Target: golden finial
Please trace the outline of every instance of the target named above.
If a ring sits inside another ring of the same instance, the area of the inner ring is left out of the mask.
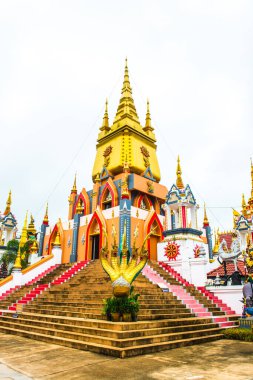
[[[76,209],[76,213],[78,214],[82,214],[83,212],[83,206],[81,200],[82,199],[79,199]]]
[[[60,235],[58,231],[56,234],[56,235],[55,239],[53,243],[53,246],[56,247],[60,247],[61,245],[60,239]]]
[[[127,59],[125,61],[124,75],[123,86],[122,86],[120,102],[118,106],[117,112],[115,117],[113,125],[117,124],[119,122],[124,118],[130,116],[131,120],[140,125],[139,119],[137,114],[132,95],[132,91],[129,78],[128,66]]]
[[[203,224],[204,228],[205,226],[209,226],[209,222],[206,211],[206,205],[204,202],[204,217]]]
[[[21,234],[20,243],[20,247],[23,247],[24,245],[27,241],[27,235],[28,219],[28,212],[27,210],[26,215],[24,221],[24,222]]]
[[[246,214],[246,203],[244,193],[242,195],[242,212],[245,217]]]
[[[11,196],[11,191],[10,189],[6,203],[6,209],[5,207],[4,215],[8,215],[11,210],[12,199]]]
[[[48,225],[49,220],[48,217],[48,203],[47,201],[46,207],[45,216],[44,214],[43,224]]]
[[[109,125],[108,108],[108,101],[106,98],[105,106],[105,110],[103,120],[102,126],[100,128],[101,131],[105,131],[107,133],[110,129]]]
[[[145,127],[142,129],[146,132],[149,133],[150,130],[152,132],[154,129],[151,124],[150,108],[149,107],[149,101],[147,98],[147,107],[146,118]]]
[[[100,175],[101,174],[97,173],[95,178],[94,181],[96,183],[100,182]]]
[[[35,227],[33,215],[31,213],[30,218],[30,222],[28,226],[27,231],[28,235],[35,235],[36,231],[36,228]]]
[[[36,241],[34,239],[34,241],[30,249],[31,254],[32,254],[36,253],[38,249]]]
[[[75,173],[74,181],[73,186],[71,192],[71,193],[75,193],[76,195],[77,191],[76,180],[77,174]]]
[[[184,186],[181,175],[182,173],[180,162],[180,158],[178,154],[177,164],[177,168],[176,175],[177,173],[176,186],[180,189],[184,189]]]
[[[13,269],[17,271],[17,270],[20,271],[22,267],[21,262],[21,257],[20,246],[19,246],[17,254],[13,268]]]

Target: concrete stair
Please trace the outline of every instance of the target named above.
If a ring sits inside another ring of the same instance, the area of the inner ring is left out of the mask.
[[[210,341],[222,338],[221,327],[208,316],[198,317],[171,292],[163,292],[160,287],[152,283],[141,274],[134,282],[135,292],[140,294],[140,309],[137,322],[126,323],[122,322],[117,323],[107,321],[101,314],[104,299],[112,295],[111,283],[107,275],[103,270],[99,261],[95,260],[79,270],[71,277],[62,276],[64,282],[51,280],[50,286],[33,300],[24,306],[24,311],[16,320],[9,315],[0,315],[0,331],[79,349],[92,351],[122,358],[178,347]]]

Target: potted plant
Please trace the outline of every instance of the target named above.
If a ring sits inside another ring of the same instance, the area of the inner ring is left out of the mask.
[[[116,297],[110,297],[112,298],[107,298],[107,299],[102,302],[104,302],[103,311],[103,315],[106,315],[107,319],[107,320],[111,320],[115,322],[120,320],[119,301]]]
[[[137,315],[139,311],[140,306],[139,303],[138,299],[140,295],[139,293],[135,294],[134,292],[134,288],[132,285],[131,288],[130,293],[129,300],[131,307],[131,317],[133,322],[136,322],[137,320]]]
[[[125,322],[131,322],[132,318],[131,317],[131,309],[132,307],[131,302],[129,297],[125,297],[121,299],[120,310],[122,317],[122,321]]]

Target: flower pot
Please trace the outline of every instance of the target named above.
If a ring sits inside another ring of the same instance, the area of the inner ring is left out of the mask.
[[[119,322],[120,320],[120,313],[111,313],[112,321],[115,322]]]
[[[137,319],[137,313],[133,313],[131,314],[132,322],[137,322],[138,317]]]
[[[122,321],[125,322],[131,322],[132,321],[131,314],[132,313],[123,313],[122,317]]]

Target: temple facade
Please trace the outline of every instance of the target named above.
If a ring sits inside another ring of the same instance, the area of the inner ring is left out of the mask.
[[[62,262],[73,262],[83,260],[97,259],[101,248],[107,235],[109,246],[116,235],[119,242],[122,240],[123,228],[126,223],[127,239],[127,244],[130,248],[134,233],[137,234],[136,244],[141,246],[145,236],[152,230],[152,235],[148,242],[149,259],[157,261],[157,244],[163,240],[163,235],[165,219],[163,207],[168,191],[166,187],[160,183],[160,171],[156,151],[156,141],[153,127],[151,121],[150,110],[148,101],[145,124],[141,124],[135,107],[129,77],[128,68],[126,60],[121,96],[118,107],[113,123],[109,124],[108,107],[107,100],[102,124],[98,134],[95,159],[92,172],[93,188],[88,190],[84,188],[78,193],[75,177],[73,186],[68,199],[69,204],[68,221],[59,221],[53,228],[49,226],[47,210],[41,228],[39,250],[39,256],[50,255],[57,235],[59,236],[62,252]]]

